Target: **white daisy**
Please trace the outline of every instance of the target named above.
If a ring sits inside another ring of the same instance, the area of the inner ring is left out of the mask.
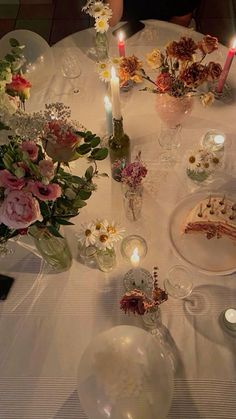
[[[104,6],[103,9],[100,14],[101,17],[104,16],[108,19],[110,19],[112,15],[112,11],[108,6]]]
[[[97,62],[96,65],[96,69],[99,73],[108,69],[109,67],[109,61],[99,61],[101,62]]]
[[[120,65],[121,59],[120,57],[111,57],[110,60],[111,67],[112,66],[118,67]]]
[[[76,236],[79,242],[87,247],[95,244],[98,236],[98,232],[94,223],[90,223],[86,225],[82,225],[82,228],[80,232],[76,234]]]
[[[109,28],[108,19],[105,17],[100,17],[96,19],[95,26],[96,31],[101,33],[105,33]]]
[[[113,247],[113,242],[111,238],[108,233],[104,230],[101,230],[98,235],[97,237],[96,246],[98,249],[103,250],[108,249],[112,249]]]
[[[104,8],[104,4],[100,1],[96,2],[90,6],[89,11],[90,15],[96,18],[100,16]]]
[[[111,74],[109,69],[106,69],[104,70],[99,73],[99,77],[102,81],[107,82],[109,82],[111,79]]]
[[[109,222],[106,220],[105,219],[103,223],[105,230],[109,236],[110,239],[114,242],[121,240],[125,231],[125,229],[119,227],[117,223],[115,221]]]

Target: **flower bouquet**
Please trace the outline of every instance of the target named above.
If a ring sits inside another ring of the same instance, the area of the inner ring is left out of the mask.
[[[72,224],[69,220],[79,214],[81,208],[85,206],[87,201],[97,186],[93,183],[93,178],[98,175],[96,160],[103,160],[108,154],[107,149],[99,147],[100,138],[69,120],[70,113],[68,108],[61,104],[46,105],[46,110],[32,115],[19,111],[8,119],[11,124],[13,134],[9,138],[9,143],[0,146],[0,242],[3,246],[9,239],[18,235],[28,234],[34,237],[36,246],[45,259],[54,267],[58,269],[64,269],[69,267],[63,261],[63,254],[69,254],[69,250],[65,251],[65,243],[61,246],[63,238],[59,226]],[[91,163],[83,176],[75,176],[67,170],[70,161],[85,156]],[[57,250],[61,253],[56,256]],[[24,135],[20,135],[24,131]]]
[[[31,83],[25,79],[22,75],[22,67],[24,63],[24,59],[22,53],[24,46],[21,46],[16,39],[11,38],[9,42],[10,42],[11,50],[0,62],[0,129],[9,129],[2,121],[6,113],[12,114],[21,106],[24,110],[25,105],[25,101],[29,98],[30,94]]]
[[[142,206],[142,201],[143,189],[142,180],[146,177],[147,173],[147,169],[141,160],[141,152],[139,152],[134,162],[126,164],[121,171],[121,180],[123,188],[123,194],[125,211],[127,218],[131,221],[135,221],[140,218],[141,214]]]
[[[120,308],[126,313],[131,314],[137,314],[143,317],[145,324],[149,327],[154,327],[159,315],[159,306],[163,303],[168,300],[168,294],[158,286],[158,276],[157,272],[158,268],[155,266],[153,277],[153,287],[150,296],[149,293],[136,288],[128,291],[125,293],[120,301]]]
[[[155,87],[151,88],[146,87],[142,90],[147,90],[159,94],[167,94],[174,97],[179,98],[189,95],[197,95],[197,90],[203,83],[216,81],[220,77],[222,70],[221,65],[212,61],[204,63],[205,58],[214,51],[218,49],[218,39],[209,35],[205,35],[197,44],[191,37],[181,37],[179,41],[171,41],[166,47],[164,53],[157,49],[147,54],[146,61],[149,67],[153,70],[158,70],[157,78],[153,81],[146,73],[144,69],[142,69],[143,78],[151,83]],[[205,94],[200,92],[200,97],[204,106],[210,103],[214,100],[214,95],[211,91]]]
[[[97,220],[88,224],[83,224],[81,229],[77,236],[80,246],[79,250],[80,252],[80,256],[92,255],[96,257],[97,262],[100,269],[105,272],[109,272],[114,266],[116,262],[116,256],[114,246],[120,239],[121,241],[124,231],[125,230],[120,228],[114,221],[110,222],[106,220]]]

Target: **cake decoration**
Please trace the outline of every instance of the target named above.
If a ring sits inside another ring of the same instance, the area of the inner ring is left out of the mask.
[[[213,197],[211,196],[201,200],[190,212],[185,221],[184,228],[184,234],[197,233],[205,234],[208,240],[214,237],[218,238],[218,239],[224,236],[236,241],[236,204],[225,196],[219,196]]]

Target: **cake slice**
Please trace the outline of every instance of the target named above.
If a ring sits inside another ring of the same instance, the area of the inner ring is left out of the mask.
[[[194,233],[198,233],[205,234],[208,240],[214,237],[221,238],[222,236],[226,236],[231,239],[236,241],[236,204],[232,201],[230,199],[226,199],[226,197],[209,197],[200,201],[190,212],[185,221],[184,228],[184,233],[187,234]]]

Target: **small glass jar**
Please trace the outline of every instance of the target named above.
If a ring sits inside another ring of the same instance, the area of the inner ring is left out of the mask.
[[[116,263],[116,256],[115,249],[113,248],[111,249],[106,249],[100,250],[102,249],[97,249],[96,254],[97,263],[100,270],[107,273],[108,272],[109,272],[115,267]]]
[[[91,245],[86,247],[86,246],[80,243],[78,243],[78,260],[83,264],[89,267],[95,267],[97,263],[96,262],[96,253],[97,249],[93,246]]]
[[[124,184],[123,185],[123,199],[125,212],[126,216],[129,221],[136,221],[140,219],[141,217],[142,210],[143,196],[143,185],[141,184],[135,187],[129,187],[128,185]]]

